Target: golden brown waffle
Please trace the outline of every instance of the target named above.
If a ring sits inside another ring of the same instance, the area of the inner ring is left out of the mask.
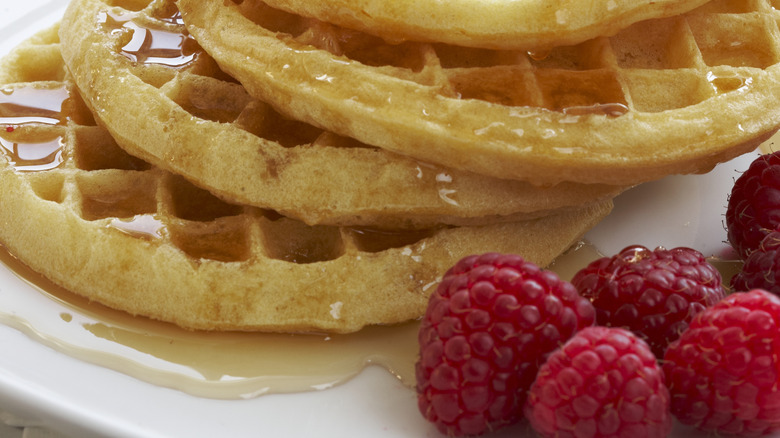
[[[599,0],[593,1],[571,0],[503,0],[495,1],[473,0],[424,1],[348,0],[312,1],[302,0],[265,0],[266,4],[279,9],[369,33],[393,41],[409,40],[439,42],[471,47],[530,50],[578,43],[602,35],[610,35],[638,21],[681,14],[703,4],[708,0]]]
[[[354,331],[367,324],[392,323],[420,316],[439,276],[460,257],[489,250],[519,253],[542,265],[549,263],[609,211],[610,201],[537,220],[473,227],[444,227],[407,232],[357,227],[310,226],[267,210],[227,203],[183,179],[130,155],[120,148],[106,130],[96,125],[64,67],[56,27],[23,44],[2,61],[0,109],[0,242],[27,265],[77,294],[118,309],[195,329],[300,330]]]
[[[267,7],[260,0],[228,1],[177,0],[185,22],[192,35],[225,70],[244,84],[250,94],[265,100],[285,114],[386,149],[431,162],[503,178],[511,178],[546,184],[568,181],[630,185],[671,174],[705,172],[717,164],[754,148],[780,125],[780,14],[769,0],[732,1],[716,0],[683,15],[639,22],[611,37],[598,37],[575,46],[557,47],[545,53],[469,49],[451,45],[407,42],[395,45],[362,33]]]
[[[465,225],[539,217],[553,211],[613,197],[622,189],[612,186],[567,184],[557,187],[537,188],[525,183],[491,178],[428,164],[368,146],[281,116],[269,106],[249,97],[243,87],[225,75],[186,33],[171,2],[115,1],[110,4],[126,6],[127,10],[98,0],[73,1],[62,24],[63,54],[90,107],[123,148],[157,166],[181,175],[226,200],[269,208],[311,224],[427,227],[439,223]]]

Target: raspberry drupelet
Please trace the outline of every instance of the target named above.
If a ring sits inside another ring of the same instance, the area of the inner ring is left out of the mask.
[[[708,432],[746,436],[765,435],[780,429],[780,298],[763,290],[756,289],[748,292],[733,293],[712,307],[699,314],[676,342],[672,343],[665,354],[663,368],[672,399],[671,405],[672,413],[681,423],[694,426]]]
[[[597,326],[583,329],[558,350],[552,354],[541,368],[529,394],[525,412],[534,430],[543,438],[582,437],[619,438],[625,437],[664,438],[670,434],[672,425],[669,393],[665,385],[663,372],[655,357],[646,343],[627,330]]]
[[[581,329],[592,325],[596,314],[590,302],[580,296],[570,282],[562,281],[554,272],[544,270],[518,256],[489,253],[464,258],[448,271],[431,297],[419,331],[420,357],[416,365],[418,403],[421,413],[443,433],[450,436],[477,435],[514,423],[522,418],[522,406],[539,367],[550,353]]]
[[[598,325],[624,328],[632,331],[648,343],[656,356],[660,359],[671,341],[675,340],[695,315],[722,299],[725,293],[719,271],[705,259],[701,253],[693,249],[681,247],[670,249],[658,248],[652,251],[642,246],[630,246],[611,257],[604,257],[592,262],[575,275],[572,282],[582,296],[591,300],[596,309]]]

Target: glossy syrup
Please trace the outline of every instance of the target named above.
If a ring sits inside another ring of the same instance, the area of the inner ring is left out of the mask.
[[[166,232],[166,228],[162,221],[156,215],[150,214],[140,214],[128,219],[113,218],[110,222],[108,226],[112,228],[134,237],[149,240],[155,240],[163,238]]]
[[[723,75],[718,75],[713,72],[708,72],[707,76],[707,80],[714,92],[718,94],[721,94],[733,91],[746,91],[752,84],[752,78],[748,77],[742,77],[735,74]]]
[[[66,122],[62,108],[69,96],[69,92],[64,85],[49,88],[26,86],[17,88],[6,88],[0,89],[0,124],[11,125],[40,124],[60,125]]]
[[[600,115],[614,117],[618,117],[631,111],[627,105],[619,103],[607,103],[605,104],[597,104],[586,106],[574,106],[563,108],[562,112],[567,115],[577,116],[594,115]]]
[[[353,334],[271,334],[267,333],[186,331],[172,325],[126,314],[86,300],[65,290],[28,268],[0,247],[0,261],[27,284],[0,293],[0,308],[14,311],[0,310],[0,322],[23,331],[34,339],[76,358],[110,368],[148,382],[204,397],[224,399],[250,398],[265,394],[321,390],[343,383],[359,373],[368,365],[377,365],[385,369],[410,388],[414,385],[414,366],[417,356],[417,335],[418,323],[414,321],[399,325],[370,327]],[[551,268],[568,280],[575,271],[600,255],[591,245],[581,244],[559,258]],[[2,305],[7,300],[12,306]]]
[[[198,52],[198,46],[190,36],[175,32],[145,28],[132,22],[128,22],[125,27],[132,30],[132,39],[122,47],[120,53],[132,61],[145,64],[155,64],[178,68],[185,67],[194,61]]]
[[[46,140],[34,142],[19,142],[7,139],[0,135],[0,155],[5,155],[8,160],[17,171],[41,171],[50,170],[59,167],[64,161],[63,153],[64,141],[62,137],[58,136]]]
[[[152,28],[134,20],[135,13],[122,13],[104,12],[98,19],[99,24],[113,33],[121,33],[126,32],[130,39],[119,48],[119,53],[135,63],[150,65],[160,65],[175,68],[183,68],[194,62],[198,55],[200,48],[193,38],[185,33],[169,30]],[[171,24],[180,22],[180,16],[173,15],[163,19]]]

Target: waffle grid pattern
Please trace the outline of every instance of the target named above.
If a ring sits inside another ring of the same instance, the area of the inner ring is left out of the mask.
[[[49,110],[35,106],[58,98],[62,100],[62,109],[53,125],[34,123],[17,124],[20,110],[8,102],[0,103],[0,110],[9,116],[8,123],[0,124],[4,156],[42,200],[61,204],[84,219],[147,239],[160,239],[160,244],[171,243],[194,259],[209,259],[227,262],[250,260],[258,255],[298,263],[324,261],[359,252],[378,252],[416,242],[433,234],[434,230],[384,232],[361,227],[345,228],[306,225],[270,211],[227,203],[188,182],[183,178],[160,170],[120,149],[106,130],[97,126],[71,81],[64,78],[64,66],[52,78],[40,78],[41,84],[17,83],[2,88],[7,96],[19,95],[31,87],[41,87],[45,93],[32,103],[20,118],[29,119],[39,113],[50,114]],[[57,41],[36,46],[28,46],[20,56],[36,59],[56,53]],[[47,145],[52,150],[42,156],[39,150]],[[66,90],[66,99],[61,91]]]
[[[87,100],[122,148],[160,167],[184,176],[228,201],[272,209],[310,224],[371,226],[387,228],[427,228],[441,224],[465,226],[533,218],[610,198],[623,190],[623,186],[566,184],[542,188],[521,182],[502,180],[434,165],[384,151],[283,116],[269,105],[250,97],[242,86],[222,71],[186,32],[172,0],[157,0],[150,2],[83,2],[89,10],[65,24],[67,35],[86,29],[93,33],[98,46],[70,47],[67,56],[76,68],[111,57],[107,66],[73,74],[87,89]],[[143,95],[144,107],[135,112],[112,104],[135,96],[137,88]],[[126,88],[108,90],[117,79],[129,84]],[[137,115],[155,115],[151,122]]]
[[[294,43],[310,45],[367,65],[385,68],[382,72],[441,90],[442,96],[484,100],[510,106],[528,106],[560,111],[568,108],[618,104],[638,112],[657,112],[694,105],[714,96],[744,86],[739,80],[739,68],[764,69],[780,62],[777,1],[764,0],[715,0],[686,15],[640,22],[611,37],[599,37],[575,46],[557,47],[543,53],[469,48],[443,44],[406,42],[398,44],[387,43],[379,38],[267,7],[259,1],[232,1],[239,7],[243,14],[267,30],[289,35]],[[665,94],[678,97],[666,102],[656,96]],[[755,29],[751,34],[743,33],[744,29]],[[660,87],[664,92],[647,92]]]
[[[752,149],[775,130],[780,120],[776,104],[780,39],[777,8],[767,0],[732,1],[715,0],[682,15],[639,22],[612,36],[598,37],[574,46],[562,46],[539,52],[467,48],[438,43],[388,42],[367,34],[271,8],[259,0],[196,3],[192,0],[177,0],[189,31],[226,71],[239,80],[253,96],[264,99],[287,115],[401,154],[491,176],[549,184],[573,181],[584,183],[636,184],[672,174],[706,172],[719,163]]]

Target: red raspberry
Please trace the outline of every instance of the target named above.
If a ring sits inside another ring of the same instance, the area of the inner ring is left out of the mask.
[[[431,297],[419,331],[420,357],[416,365],[418,403],[421,413],[443,433],[451,436],[480,434],[516,422],[522,418],[522,406],[539,367],[547,356],[580,329],[593,324],[596,315],[589,301],[581,297],[570,283],[562,280],[553,272],[544,270],[518,256],[489,253],[463,258],[448,271],[437,289]]]
[[[780,295],[780,284],[777,283],[780,279],[780,231],[773,231],[762,240],[757,249],[750,253],[743,266],[740,272],[731,279],[731,286],[734,291],[747,291],[753,289],[762,289]]]
[[[655,355],[660,359],[671,341],[676,340],[696,314],[723,298],[724,292],[720,273],[696,250],[681,247],[668,250],[661,248],[651,251],[642,246],[631,246],[612,257],[604,257],[591,263],[575,275],[572,282],[582,296],[591,300],[596,309],[598,325],[624,328],[632,331],[649,344]]]
[[[780,298],[762,290],[754,290],[749,292],[735,293],[698,315],[679,339],[669,347],[664,358],[663,368],[672,398],[672,412],[681,423],[691,425],[709,432],[755,436],[780,429],[780,320]]]
[[[543,437],[629,437],[658,438],[668,436],[671,431],[672,423],[669,393],[665,385],[663,372],[648,345],[632,333],[623,329],[598,326],[584,329],[567,342],[563,347],[552,354],[541,368],[529,394],[525,412],[534,430]]]
[[[726,224],[728,240],[740,256],[744,259],[755,249],[766,235],[780,225],[780,151],[767,155],[762,155],[752,162],[748,169],[736,180],[729,197],[726,215]]]

